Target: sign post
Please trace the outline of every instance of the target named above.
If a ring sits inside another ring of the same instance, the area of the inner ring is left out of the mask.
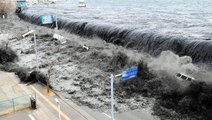
[[[123,71],[121,80],[123,81],[133,78],[137,77],[138,69],[138,67],[135,67],[128,69],[124,71]]]
[[[113,87],[114,79],[114,75],[112,73],[110,77],[111,81],[111,116],[112,120],[114,120],[114,94],[113,91],[114,93]]]
[[[111,120],[115,120],[114,113],[114,79],[118,77],[121,77],[121,80],[124,81],[129,80],[129,79],[137,77],[138,69],[138,67],[132,67],[134,68],[130,68],[122,72],[124,73],[115,75],[111,74],[110,78],[111,80],[111,95],[110,93],[111,97]]]

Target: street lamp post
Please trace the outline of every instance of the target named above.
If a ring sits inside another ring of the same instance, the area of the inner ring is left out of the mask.
[[[37,44],[36,36],[35,31],[33,31],[34,37],[34,45],[36,57],[36,71],[40,70],[39,69],[38,62],[38,57]]]
[[[61,116],[60,112],[61,112],[60,106],[60,102],[56,97],[55,100],[58,106],[59,112],[58,111],[59,120],[61,120]]]
[[[25,37],[33,34],[34,42],[34,48],[36,56],[36,71],[39,71],[39,65],[38,56],[37,43],[35,30],[32,30],[22,35],[23,38],[25,38]]]

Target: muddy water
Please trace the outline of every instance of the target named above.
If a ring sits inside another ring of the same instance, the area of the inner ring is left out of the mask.
[[[86,8],[78,8],[78,0],[68,0],[64,1],[62,0],[53,4],[49,5],[39,4],[33,6],[33,7],[26,11],[27,13],[40,15],[45,14],[52,14],[56,15],[60,18],[67,19],[71,21],[84,21],[94,23],[101,23],[112,24],[118,26],[131,27],[158,33],[169,35],[185,36],[186,37],[193,40],[194,39],[200,40],[201,39],[212,39],[211,29],[212,23],[212,7],[211,9],[212,1],[210,0],[163,0],[116,0],[86,0],[87,6]]]
[[[212,20],[212,11],[210,6],[212,2],[208,0],[199,1],[199,0],[188,1],[178,0],[173,1],[169,0],[155,1],[157,0],[146,0],[142,1],[136,0],[131,1],[127,0],[126,1],[98,0],[91,1],[87,1],[87,7],[83,8],[78,8],[78,1],[60,1],[53,4],[38,4],[33,6],[24,12],[20,18],[24,19],[30,22],[39,24],[39,15],[48,15],[50,14],[55,15],[60,19],[58,24],[60,29],[64,29],[69,32],[77,34],[81,36],[96,36],[106,41],[126,47],[135,49],[139,51],[146,52],[154,56],[158,55],[163,51],[169,50],[180,56],[190,56],[194,62],[202,62],[211,64],[212,58],[212,41],[211,43],[212,36],[211,32]]]

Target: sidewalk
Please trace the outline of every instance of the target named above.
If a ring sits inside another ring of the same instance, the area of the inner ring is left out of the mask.
[[[27,93],[19,86],[18,82],[19,84],[19,81],[15,81],[12,79],[17,79],[17,77],[12,73],[8,73],[0,71],[0,101],[11,99],[19,96],[25,95]]]
[[[15,81],[13,80],[18,78],[12,73],[8,73],[0,71],[0,116],[3,115],[16,111],[28,108],[30,104],[29,97],[30,99],[31,95],[27,95],[27,94],[21,87],[18,83],[19,83],[19,80]]]
[[[29,88],[31,87],[24,85],[26,84],[19,84],[19,78],[13,73],[8,73],[0,71],[0,119],[5,120],[20,120],[16,118],[29,118],[28,115],[29,114],[33,114],[37,119],[35,120],[57,120],[57,114],[51,112],[51,108],[47,107],[46,103],[38,99],[41,99],[37,96],[38,97],[37,100],[38,109],[34,110],[33,111],[29,109],[30,103],[30,97],[24,98],[26,99],[15,100],[15,104],[17,104],[16,109],[17,112],[14,113],[12,104],[14,104],[9,101],[10,100],[14,98],[30,94],[34,93],[36,92]],[[28,108],[24,108],[24,104],[27,104]],[[19,109],[18,106],[22,106],[23,108]],[[1,101],[5,101],[6,99],[6,102],[1,102]]]
[[[0,114],[0,120],[51,120],[58,120],[59,115],[58,113],[60,112],[62,120],[97,120],[91,116],[74,103],[70,101],[69,100],[69,104],[53,93],[49,94],[46,93],[46,91],[45,87],[39,84],[35,84],[33,85],[27,86],[24,84],[17,84],[19,83],[19,79],[12,73],[10,73],[0,72],[0,84],[1,96],[1,100],[6,99],[12,99],[13,97],[17,97],[21,95],[33,93],[36,93],[37,106],[36,110],[27,109],[10,114],[9,114],[2,116]],[[59,110],[58,105],[55,101],[55,97],[56,98],[60,101],[60,108]],[[0,103],[0,109],[3,108]],[[27,100],[23,100],[22,102],[29,101]],[[11,111],[12,110],[12,106],[10,106]],[[29,118],[33,116],[33,119]]]

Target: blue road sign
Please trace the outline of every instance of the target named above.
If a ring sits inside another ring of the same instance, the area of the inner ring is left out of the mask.
[[[125,81],[126,80],[136,77],[137,77],[138,69],[138,67],[134,67],[129,69],[128,69],[124,71],[123,71],[121,80]]]
[[[45,16],[41,16],[40,19],[42,25],[47,24],[51,24],[55,21],[55,17],[51,15],[47,15]]]
[[[17,7],[27,7],[27,5],[26,1],[17,1]]]

